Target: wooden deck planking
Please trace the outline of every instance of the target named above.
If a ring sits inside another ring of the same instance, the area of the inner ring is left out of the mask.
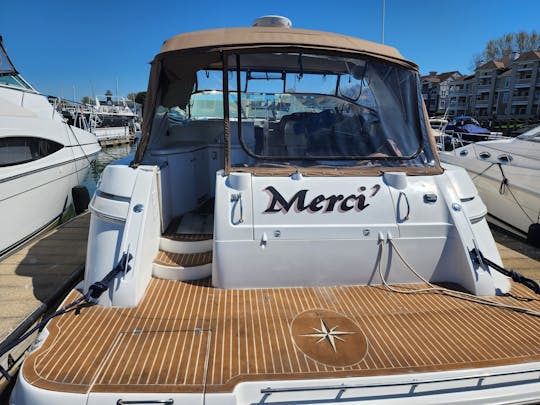
[[[154,262],[161,265],[170,266],[174,266],[189,267],[198,266],[211,263],[212,261],[212,251],[210,251],[199,253],[191,253],[187,254],[177,253],[173,253],[165,251],[160,250],[156,256]]]
[[[84,308],[78,316],[73,314],[54,320],[50,326],[51,336],[42,348],[30,356],[24,367],[25,377],[38,387],[78,392],[128,391],[197,392],[230,392],[238,381],[274,380],[297,378],[355,376],[456,369],[518,363],[525,361],[540,361],[540,319],[507,310],[489,307],[437,294],[404,295],[392,293],[382,287],[357,286],[247,290],[218,290],[210,287],[207,280],[191,283],[153,279],[140,306],[132,309]],[[311,358],[302,351],[291,332],[291,322],[310,310],[327,310],[342,314],[356,323],[367,339],[367,352],[352,365],[334,366]],[[521,299],[505,297],[499,300],[540,310],[540,302],[522,287],[515,286],[512,293]]]

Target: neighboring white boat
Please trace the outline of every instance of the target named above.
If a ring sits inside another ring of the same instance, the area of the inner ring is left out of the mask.
[[[418,67],[390,47],[332,33],[289,28],[290,21],[275,17],[258,19],[255,27],[210,30],[179,35],[166,41],[152,63],[142,136],[134,159],[106,166],[90,206],[92,212],[84,282],[65,302],[92,297],[94,304],[55,318],[39,336],[22,367],[11,400],[12,405],[67,404],[209,404],[447,403],[532,402],[540,400],[539,300],[485,263],[482,256],[497,264],[502,262],[485,219],[486,209],[464,168],[441,166],[420,93]]]
[[[72,202],[72,189],[81,183],[85,177],[90,164],[95,158],[100,149],[95,136],[90,133],[68,125],[63,120],[61,115],[51,106],[46,97],[39,93],[17,73],[0,40],[0,224],[0,257],[34,234],[57,221],[65,210]]]
[[[136,115],[129,107],[123,97],[115,97],[111,94],[107,94],[101,98],[95,97],[94,105],[90,106],[92,112],[88,116],[89,120],[94,120],[93,131],[96,135],[101,145],[105,145],[114,144],[119,142],[123,142],[127,143],[131,141],[131,132],[135,132]]]
[[[529,232],[531,225],[538,226],[540,215],[540,126],[528,131],[517,137],[490,141],[477,142],[445,152],[441,152],[441,161],[463,167],[468,171],[488,209],[489,214],[495,222],[506,227],[510,226],[515,231],[526,236]]]
[[[136,116],[132,109],[128,106],[125,98],[117,96],[112,96],[112,94],[107,94],[101,97],[95,96],[93,108],[94,112],[101,119],[100,126],[105,127],[115,127],[132,126]]]
[[[61,100],[56,106],[61,111],[63,116],[69,124],[91,132],[96,136],[100,145],[105,146],[129,143],[133,141],[132,133],[140,131],[140,127],[136,121],[136,115],[127,105],[126,101],[122,98],[117,98],[114,102],[112,96],[103,96],[107,98],[101,101],[96,97],[93,105],[77,103],[65,100]]]

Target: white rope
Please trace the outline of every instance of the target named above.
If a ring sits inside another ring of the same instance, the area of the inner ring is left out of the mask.
[[[531,218],[516,197],[513,192],[508,181],[508,179],[505,174],[501,163],[497,163],[493,162],[485,169],[470,179],[474,180],[483,175],[492,167],[496,166],[498,167],[502,177],[501,183],[499,189],[499,194],[504,195],[505,193],[504,189],[507,189],[512,197],[514,201],[531,223],[532,225],[536,222]],[[537,223],[540,219],[540,210],[539,212]]]
[[[402,289],[391,286],[384,277],[382,271],[382,261],[384,254],[384,240],[379,240],[380,248],[380,258],[378,262],[378,271],[382,282],[386,288],[393,292],[403,294],[430,293],[440,294],[468,301],[476,303],[514,311],[534,316],[540,317],[540,312],[521,307],[504,304],[485,298],[479,297],[468,293],[452,290],[434,285],[416,271],[401,254],[391,238],[387,241],[391,245],[398,256],[408,269],[420,280],[429,286],[428,288],[418,288]]]

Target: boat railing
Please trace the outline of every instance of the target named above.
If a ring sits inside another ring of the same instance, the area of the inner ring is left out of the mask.
[[[496,132],[492,132],[488,134],[478,134],[461,132],[450,130],[448,130],[436,136],[437,145],[439,151],[453,151],[458,148],[465,146],[469,144],[478,142],[483,141],[501,139],[508,138],[501,135],[503,134]]]
[[[88,104],[61,98],[54,96],[48,96],[49,101],[57,112],[61,114],[68,123],[74,126],[89,132],[94,133],[96,128],[100,123],[99,117],[93,107]]]
[[[497,377],[506,377],[511,376],[522,381],[528,381],[533,382],[538,380],[540,371],[536,366],[530,369],[522,370],[498,371],[479,373],[474,373],[470,375],[464,375],[435,378],[413,378],[408,381],[384,382],[375,382],[360,384],[353,384],[331,385],[271,388],[271,387],[261,389],[260,393],[264,395],[263,400],[259,403],[265,403],[269,396],[273,394],[320,391],[338,391],[336,399],[340,399],[343,394],[347,391],[358,389],[377,388],[388,388],[404,386],[410,386],[414,388],[424,385],[447,383],[456,382],[471,381],[473,386],[487,388],[491,385],[499,385],[500,381]],[[457,389],[464,390],[464,386],[459,386]]]

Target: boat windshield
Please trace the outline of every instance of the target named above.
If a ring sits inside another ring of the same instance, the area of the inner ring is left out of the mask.
[[[518,136],[517,135],[517,139],[528,141],[536,142],[540,142],[540,126],[531,129]]]
[[[224,120],[224,93],[228,93],[228,107],[231,132],[231,144],[240,147],[245,153],[231,154],[231,165],[236,166],[292,165],[297,166],[330,165],[335,166],[351,166],[370,163],[379,166],[434,166],[435,162],[422,109],[417,73],[400,66],[367,59],[323,55],[292,53],[258,53],[228,56],[228,74],[224,76],[222,70],[199,70],[194,74],[192,90],[187,102],[169,106],[159,105],[154,118],[167,117],[169,127],[183,126],[201,128],[201,121]],[[187,85],[168,80],[168,88],[162,90],[169,100],[175,88],[185,90]],[[183,132],[172,129],[167,134]],[[164,128],[161,124],[152,128]]]
[[[8,56],[3,45],[0,40],[0,84],[12,86],[21,88],[29,90],[34,90],[18,73],[15,68]]]

